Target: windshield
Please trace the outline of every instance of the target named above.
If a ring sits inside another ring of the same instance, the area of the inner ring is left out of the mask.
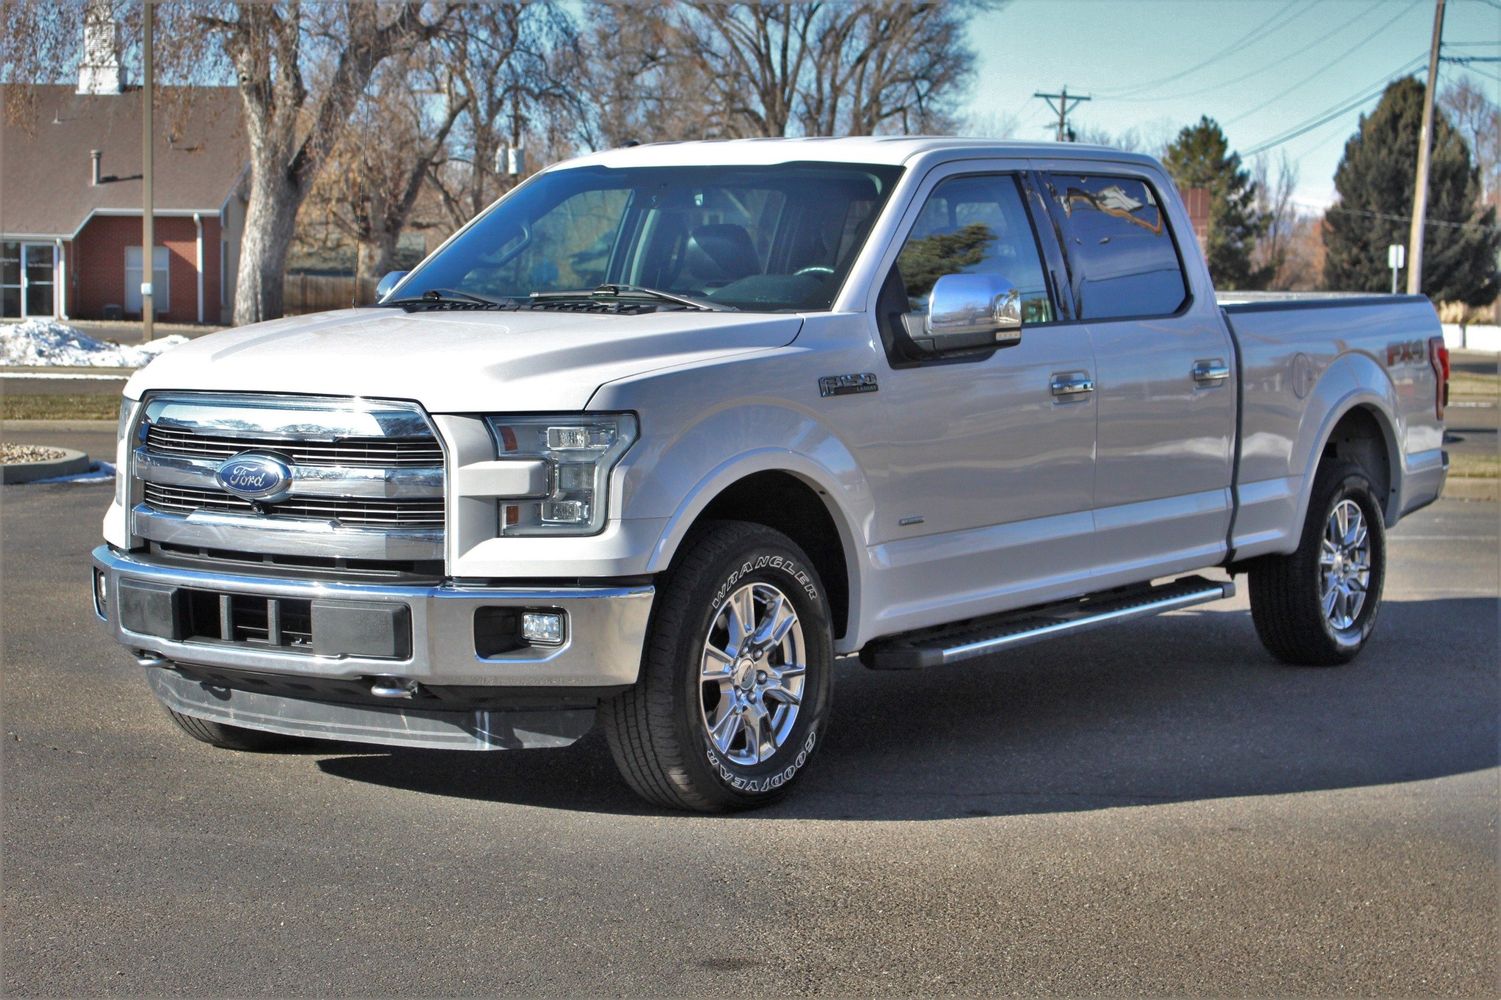
[[[761,166],[651,167],[632,168],[574,167],[540,174],[491,209],[404,282],[397,298],[405,302],[431,292],[452,299],[456,293],[493,299],[524,299],[537,294],[591,291],[603,285],[622,286],[614,293],[629,296],[632,288],[657,290],[751,311],[822,311],[831,309],[835,295],[902,169],[898,167],[803,162]]]

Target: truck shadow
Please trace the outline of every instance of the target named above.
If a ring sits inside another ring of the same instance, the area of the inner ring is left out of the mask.
[[[1466,773],[1498,764],[1497,602],[1490,598],[1396,601],[1385,604],[1375,640],[1352,667],[1302,670],[1280,666],[1262,651],[1246,611],[1186,612],[1018,651],[1006,657],[924,673],[872,673],[852,662],[840,665],[831,725],[819,758],[790,798],[751,815],[761,819],[912,820],[1068,811],[1377,785]],[[603,813],[652,814],[618,779],[606,743],[597,731],[567,750],[494,755],[441,752],[358,752],[319,759],[320,769],[344,778],[438,795]]]

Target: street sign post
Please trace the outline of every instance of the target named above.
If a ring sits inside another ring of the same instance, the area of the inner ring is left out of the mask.
[[[1388,266],[1392,271],[1392,294],[1396,294],[1398,290],[1398,274],[1405,265],[1406,261],[1406,247],[1401,244],[1389,244],[1388,249]]]

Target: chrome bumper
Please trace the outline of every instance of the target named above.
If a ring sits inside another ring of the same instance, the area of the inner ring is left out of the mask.
[[[102,615],[117,641],[143,658],[277,675],[335,679],[386,678],[426,685],[578,688],[628,685],[636,682],[654,590],[651,586],[546,588],[379,585],[218,573],[162,565],[102,545],[93,551],[94,568],[104,577],[106,596]],[[320,655],[244,642],[203,641],[134,632],[121,626],[120,592],[122,582],[246,597],[357,602],[363,605],[405,608],[412,629],[408,654],[400,658]],[[483,657],[475,649],[475,612],[481,608],[552,608],[567,613],[567,632],[561,646],[528,646]]]

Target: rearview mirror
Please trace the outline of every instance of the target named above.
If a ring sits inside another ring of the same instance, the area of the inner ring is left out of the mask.
[[[378,283],[375,289],[375,298],[378,303],[383,298],[410,272],[404,271],[390,271]]]
[[[1007,346],[1020,343],[1022,326],[1020,292],[1010,281],[996,274],[960,274],[941,275],[935,283],[929,297],[929,307],[924,329],[925,336],[913,337],[916,346],[926,353],[938,354],[955,350]]]

